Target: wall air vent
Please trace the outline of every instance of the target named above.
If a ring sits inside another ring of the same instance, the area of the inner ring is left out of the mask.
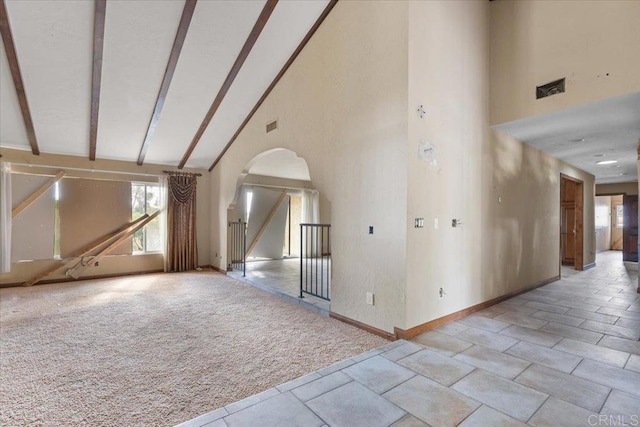
[[[558,80],[536,87],[536,99],[539,99],[565,92],[565,78],[563,78]]]
[[[278,125],[277,120],[274,120],[266,125],[266,131],[267,133],[277,129],[278,127]]]

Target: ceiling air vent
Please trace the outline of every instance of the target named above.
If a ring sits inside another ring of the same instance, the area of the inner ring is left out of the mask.
[[[266,131],[267,133],[277,129],[278,127],[278,125],[277,120],[274,120],[266,125]]]
[[[563,78],[537,87],[536,88],[536,99],[541,99],[553,95],[565,92],[565,78]]]

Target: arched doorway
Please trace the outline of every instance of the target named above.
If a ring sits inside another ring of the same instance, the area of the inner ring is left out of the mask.
[[[229,227],[228,238],[228,275],[268,291],[290,299],[323,313],[328,313],[329,301],[306,294],[300,301],[300,286],[301,267],[301,250],[307,262],[309,251],[301,246],[308,244],[308,237],[301,237],[301,224],[329,224],[331,213],[330,203],[313,185],[306,161],[291,150],[279,148],[261,153],[249,162],[237,180],[235,196],[227,211]],[[321,277],[325,279],[325,293],[317,295],[329,297],[330,255],[325,251],[313,252],[316,268],[320,265]],[[244,230],[244,236],[239,235],[237,230]]]

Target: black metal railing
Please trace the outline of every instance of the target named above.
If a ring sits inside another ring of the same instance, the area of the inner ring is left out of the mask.
[[[300,298],[304,298],[304,294],[312,295],[326,300],[330,300],[331,265],[331,251],[330,224],[303,224],[300,224]]]
[[[246,236],[247,226],[246,222],[229,222],[229,239],[230,243],[229,254],[229,267],[236,270],[242,271],[244,278],[246,275]]]

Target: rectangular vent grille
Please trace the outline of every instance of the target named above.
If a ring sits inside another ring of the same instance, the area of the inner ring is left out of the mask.
[[[274,120],[266,125],[266,131],[267,133],[277,129],[278,127],[278,125],[277,120]]]
[[[558,80],[536,87],[536,99],[539,99],[565,92],[565,78],[563,78]]]

